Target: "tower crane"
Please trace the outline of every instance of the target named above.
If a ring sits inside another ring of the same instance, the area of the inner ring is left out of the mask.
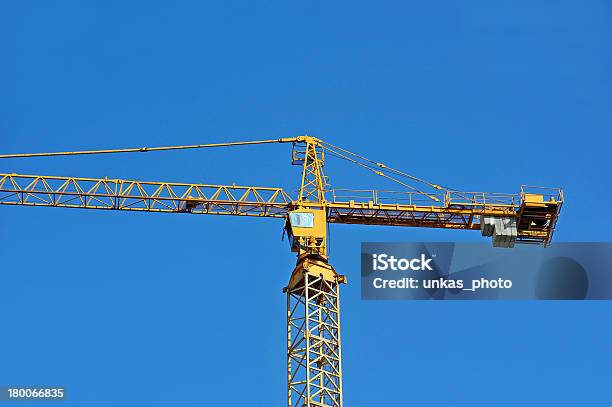
[[[342,384],[339,286],[347,281],[329,262],[328,253],[327,225],[333,223],[473,230],[480,230],[482,235],[492,237],[494,247],[513,247],[515,243],[550,244],[564,199],[561,188],[521,187],[519,194],[509,194],[457,191],[426,181],[311,136],[267,140],[163,147],[0,155],[0,159],[97,154],[131,153],[278,143],[292,144],[292,164],[301,167],[301,178],[297,196],[293,197],[279,187],[265,187],[156,182],[102,178],[82,178],[40,175],[0,174],[0,204],[11,205],[195,214],[246,216],[283,219],[291,250],[297,254],[297,262],[283,291],[287,297],[287,406],[342,406]],[[402,191],[350,190],[331,189],[324,172],[326,155],[346,160],[401,186]]]

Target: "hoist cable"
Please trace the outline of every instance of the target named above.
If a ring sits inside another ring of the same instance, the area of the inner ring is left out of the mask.
[[[448,189],[439,185],[432,183],[390,167],[382,163],[372,160],[368,158],[352,152],[324,141],[320,142],[329,149],[330,147],[343,152],[357,158],[375,165],[379,168],[413,180],[419,182],[423,183],[435,189],[446,191]]]
[[[370,166],[365,164],[344,155],[328,147],[324,149],[330,154],[337,157],[348,161],[358,165],[371,171],[380,176],[388,179],[401,185],[427,197],[437,202],[441,202],[440,199],[432,195],[422,191],[395,178],[388,175]]]

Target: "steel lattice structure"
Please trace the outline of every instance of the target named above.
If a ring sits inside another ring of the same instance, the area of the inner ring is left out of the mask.
[[[289,405],[318,405],[341,406],[341,362],[339,308],[339,284],[335,282],[327,282],[321,277],[308,275],[307,282],[304,287],[304,293],[294,290],[288,292],[288,389]]]
[[[102,178],[84,178],[0,173],[0,205],[36,206],[169,213],[247,216],[284,219],[291,248],[297,255],[297,263],[284,290],[287,296],[287,388],[288,406],[342,407],[342,385],[339,286],[347,280],[329,264],[327,252],[327,224],[332,223],[473,230],[481,230],[484,236],[493,236],[493,243],[511,248],[515,242],[548,245],[551,241],[564,199],[562,190],[523,186],[518,194],[505,194],[456,191],[433,184],[310,136],[257,141],[161,147],[50,153],[0,155],[0,159],[83,154],[135,153],[170,150],[235,146],[248,144],[293,143],[292,164],[301,166],[301,181],[297,198],[293,198],[281,188],[139,181]],[[331,189],[323,172],[326,152],[331,155],[349,161],[402,186],[403,191],[349,190]]]
[[[137,181],[129,180],[81,178],[12,174],[0,174],[0,204],[114,210],[178,213],[278,217],[286,217],[287,209],[292,201],[289,195],[280,188],[248,187],[229,185],[215,185]]]
[[[308,269],[297,268],[296,273],[301,275],[296,285],[287,288],[287,311],[288,345],[287,359],[288,369],[288,406],[342,406],[341,355],[340,327],[339,276],[326,266],[326,272],[317,274],[317,270],[322,264]]]
[[[132,180],[84,178],[17,174],[0,174],[0,204],[14,205],[155,212],[249,216],[283,218],[293,209],[303,207],[324,209],[327,213],[327,222],[334,223],[475,230],[480,230],[480,216],[514,217],[518,219],[524,211],[524,191],[517,195],[501,194],[448,192],[440,195],[440,202],[424,203],[423,195],[417,193],[388,191],[387,196],[393,196],[402,203],[390,204],[383,191],[360,191],[350,200],[344,200],[332,190],[332,201],[300,202],[295,200],[281,188],[137,181]],[[519,241],[549,244],[563,199],[561,190],[555,189],[548,195],[553,201],[546,202],[539,217],[547,222],[517,231]]]

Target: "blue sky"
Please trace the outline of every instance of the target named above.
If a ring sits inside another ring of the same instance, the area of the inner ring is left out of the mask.
[[[200,143],[295,136],[306,132],[435,182],[466,190],[516,192],[521,184],[563,186],[567,199],[555,238],[559,241],[608,241],[611,223],[603,208],[612,198],[609,186],[612,112],[612,8],[607,1],[337,2],[102,2],[40,1],[4,5],[0,17],[0,149],[2,153]],[[149,405],[231,405],[280,406],[285,404],[285,298],[281,292],[295,261],[281,237],[282,222],[276,220],[1,207],[0,338],[0,385],[62,385],[68,388],[67,406]],[[359,248],[362,241],[480,241],[479,233],[351,226],[331,226],[331,263],[350,280],[341,293],[346,406],[397,405],[609,405],[612,329],[609,302],[369,302],[359,300]],[[300,171],[291,165],[288,145],[219,150],[1,161],[0,172],[276,186],[295,191]],[[389,188],[386,184],[343,165],[329,164],[330,181],[337,187]]]

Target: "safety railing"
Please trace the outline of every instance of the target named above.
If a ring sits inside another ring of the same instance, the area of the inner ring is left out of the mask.
[[[533,194],[542,195],[545,202],[554,202],[563,203],[564,200],[563,191],[561,188],[557,188],[536,186],[530,186],[522,185],[520,191],[520,195],[521,201],[524,201],[526,194]]]
[[[329,191],[332,195],[333,202],[345,202],[349,201],[362,202],[371,202],[374,204],[392,204],[426,206],[453,207],[473,207],[504,206],[515,208],[520,205],[520,196],[517,194],[511,194],[484,192],[449,191],[429,193],[382,190],[352,189],[333,189]]]
[[[333,202],[344,202],[348,201],[363,202],[371,202],[374,204],[391,204],[414,205],[443,205],[444,201],[444,193],[436,193],[428,194],[416,192],[407,192],[384,190],[348,189],[331,189]]]
[[[473,206],[477,207],[496,206],[500,206],[517,207],[520,203],[518,195],[514,194],[487,192],[448,191],[446,194],[446,206]]]

